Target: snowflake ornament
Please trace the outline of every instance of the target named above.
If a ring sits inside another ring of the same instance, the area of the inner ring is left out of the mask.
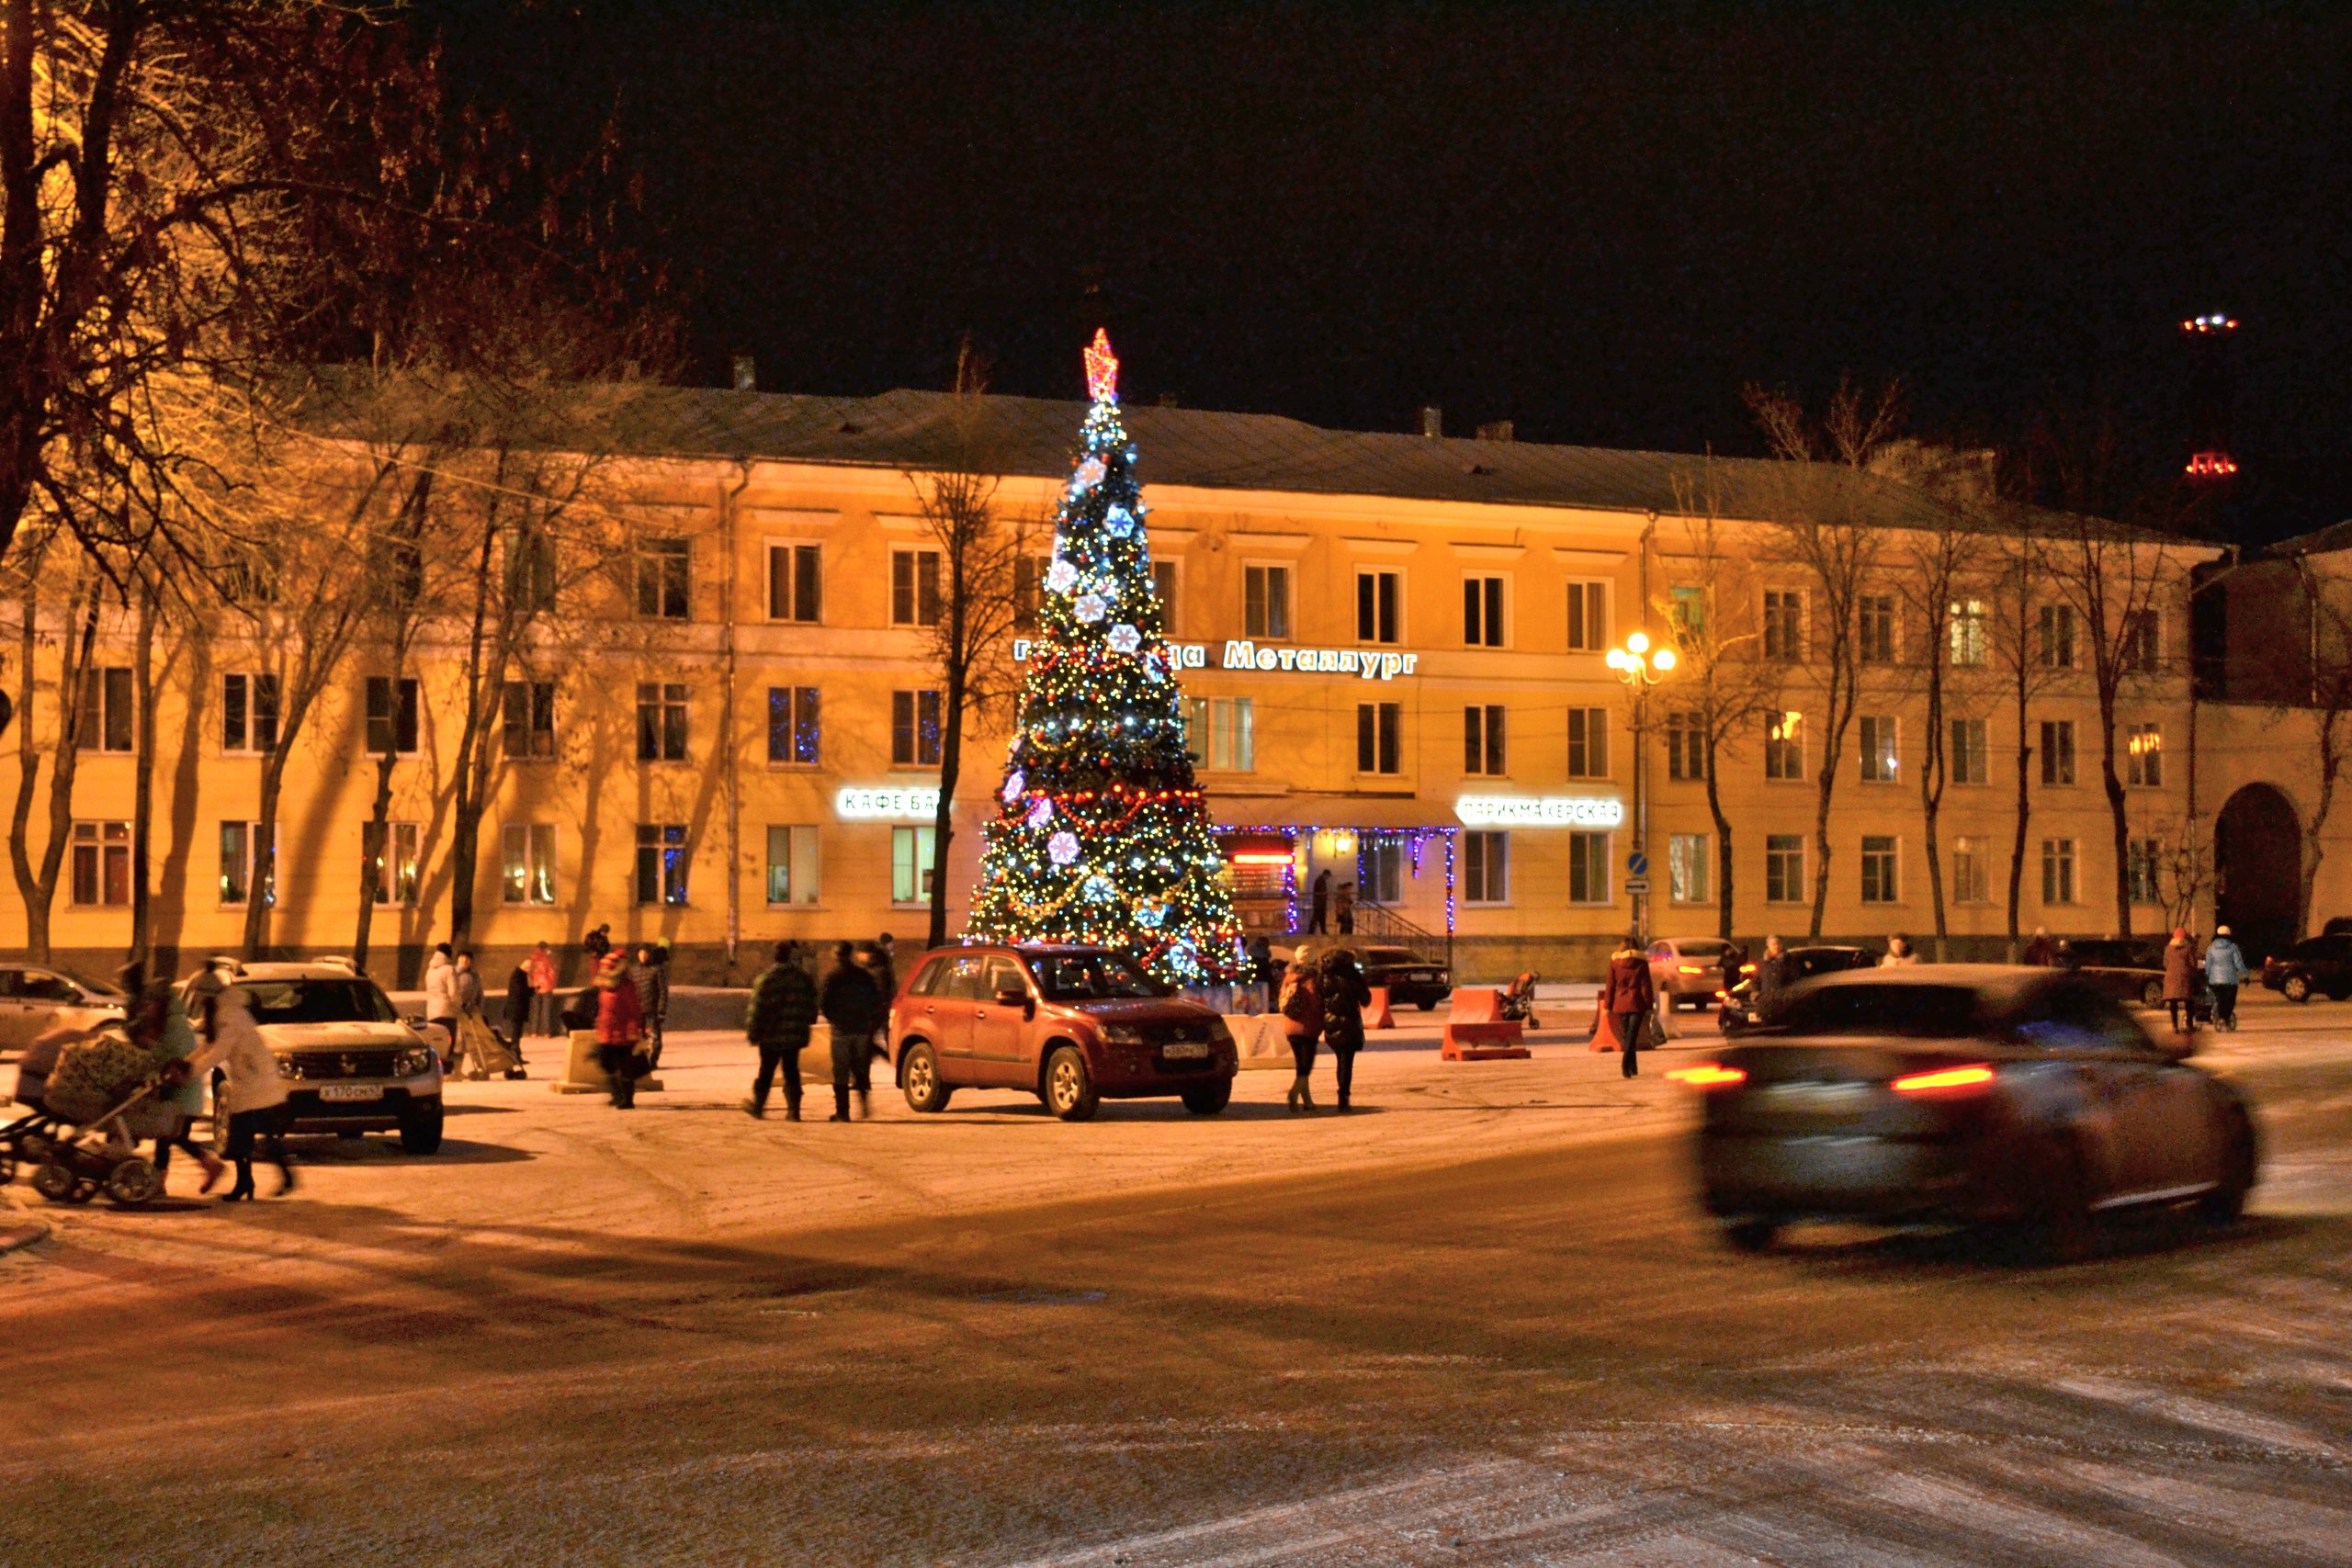
[[[1068,594],[1077,584],[1080,579],[1077,570],[1069,560],[1057,557],[1051,565],[1045,580],[1046,588],[1054,592]]]
[[[1028,828],[1041,829],[1053,819],[1054,810],[1051,800],[1042,798],[1032,806],[1026,819]]]
[[[1090,592],[1078,598],[1073,605],[1073,614],[1080,622],[1091,625],[1102,621],[1107,613],[1107,605],[1099,594]]]
[[[1130,624],[1121,624],[1112,628],[1107,637],[1107,642],[1111,649],[1121,654],[1134,654],[1140,646],[1140,634],[1137,628]]]
[[[1076,834],[1067,829],[1054,834],[1047,843],[1048,857],[1055,865],[1066,867],[1076,862],[1080,852],[1080,845]]]
[[[1073,475],[1072,487],[1073,493],[1081,494],[1091,491],[1102,482],[1107,472],[1106,467],[1101,458],[1090,457],[1079,465]]]
[[[1108,878],[1098,873],[1089,876],[1081,886],[1082,895],[1089,899],[1099,902],[1108,902],[1114,897],[1115,889]]]
[[[1001,796],[1005,805],[1011,806],[1018,800],[1025,789],[1025,775],[1021,770],[1014,770],[1008,776],[1002,789]]]
[[[1135,525],[1134,517],[1124,505],[1114,505],[1107,512],[1105,520],[1107,531],[1115,537],[1126,537],[1132,535]]]

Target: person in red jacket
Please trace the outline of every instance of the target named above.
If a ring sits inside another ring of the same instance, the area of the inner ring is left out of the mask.
[[[1621,1072],[1627,1078],[1638,1075],[1637,1055],[1656,999],[1649,964],[1637,939],[1628,934],[1610,959],[1600,998],[1621,1046]]]
[[[639,995],[623,953],[608,953],[598,964],[594,981],[599,999],[595,1027],[599,1065],[608,1075],[612,1105],[618,1109],[632,1109],[638,1071],[635,1059],[643,1032],[643,1010]]]

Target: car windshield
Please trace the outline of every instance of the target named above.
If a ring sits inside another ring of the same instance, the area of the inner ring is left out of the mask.
[[[1029,964],[1046,998],[1058,1001],[1154,998],[1164,994],[1159,986],[1132,963],[1114,953],[1098,952],[1030,954]]]
[[[390,1023],[399,1020],[390,1001],[373,983],[365,979],[321,979],[258,980],[248,978],[237,982],[252,998],[254,1020],[264,1025],[350,1022]]]
[[[1365,962],[1385,964],[1410,964],[1423,962],[1418,955],[1406,949],[1389,947],[1367,949],[1364,956]]]
[[[1775,1020],[1790,1033],[1814,1035],[1894,1035],[1915,1038],[1945,1039],[1963,1037],[1979,1032],[1979,1008],[1974,993],[1965,987],[1941,984],[1823,984],[1792,998]]]

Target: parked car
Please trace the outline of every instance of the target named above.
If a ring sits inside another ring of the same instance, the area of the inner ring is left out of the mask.
[[[1880,954],[1873,950],[1839,944],[1818,944],[1783,949],[1782,998],[1795,983],[1821,975],[1877,967]],[[1728,994],[1718,991],[1718,1028],[1725,1036],[1737,1033],[1765,1020],[1760,1020],[1752,984],[1758,962],[1752,958],[1741,967],[1742,984]]]
[[[2164,1006],[2164,941],[2152,938],[2102,938],[2061,940],[2056,950],[2056,966],[2075,972],[2119,1002],[2154,1009]]]
[[[277,1058],[279,1074],[287,1082],[293,1131],[358,1136],[368,1132],[397,1131],[402,1149],[413,1154],[433,1155],[443,1142],[444,1120],[440,1055],[420,1032],[402,1021],[380,987],[345,961],[243,964],[236,971],[236,983],[250,995],[262,1038]]]
[[[1653,942],[1647,954],[1655,991],[1670,998],[1672,1007],[1703,1009],[1716,1001],[1720,987],[1723,956],[1732,944],[1717,937],[1660,939]]]
[[[892,1007],[888,1038],[898,1082],[912,1110],[927,1113],[942,1111],[958,1088],[1002,1088],[1035,1093],[1065,1122],[1088,1120],[1102,1100],[1173,1096],[1195,1114],[1215,1115],[1228,1104],[1238,1063],[1235,1043],[1222,1018],[1204,1005],[1175,995],[1125,957],[1107,949],[1071,945],[990,945],[936,950],[924,955]]]
[[[2311,938],[2293,945],[2284,953],[2265,958],[2260,974],[2261,985],[2298,1003],[2308,1002],[2315,992],[2339,1002],[2352,996],[2352,933],[2333,933]]]
[[[2216,1224],[2235,1220],[2256,1177],[2256,1139],[2246,1103],[2235,1088],[2185,1063],[2188,1042],[2163,1049],[2099,987],[2062,970],[1958,965],[1821,976],[1792,992],[1767,1032],[1671,1076],[1703,1093],[1696,1152],[1703,1205],[1736,1247],[1761,1248],[1788,1223],[1814,1218],[1892,1224],[2018,1222],[2052,1255],[2071,1257],[2088,1247],[2094,1215],[2120,1207],[2193,1201]]]
[[[1399,945],[1364,946],[1352,940],[1318,937],[1302,939],[1295,947],[1270,947],[1272,967],[1272,990],[1278,995],[1283,977],[1301,946],[1317,959],[1339,947],[1354,953],[1370,987],[1387,986],[1392,1005],[1412,1005],[1427,1012],[1450,998],[1453,989],[1447,966]]]
[[[117,988],[87,980],[61,970],[27,964],[0,965],[0,1049],[18,1050],[50,1029],[64,1025],[85,1029],[124,1017],[126,999]]]

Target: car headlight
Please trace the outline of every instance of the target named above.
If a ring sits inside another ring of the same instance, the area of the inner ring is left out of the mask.
[[[1229,1029],[1221,1016],[1212,1020],[1209,1026],[1209,1036],[1212,1043],[1229,1045],[1233,1044],[1233,1037]]]
[[[435,1055],[430,1047],[416,1047],[402,1051],[395,1060],[395,1070],[398,1076],[408,1077],[419,1077],[433,1071],[435,1066]]]
[[[1102,1025],[1101,1030],[1102,1037],[1106,1043],[1125,1046],[1141,1046],[1147,1043],[1144,1034],[1134,1027],[1124,1024],[1112,1023]]]
[[[290,1057],[282,1055],[276,1058],[277,1073],[281,1079],[293,1079],[299,1076],[294,1061]]]

